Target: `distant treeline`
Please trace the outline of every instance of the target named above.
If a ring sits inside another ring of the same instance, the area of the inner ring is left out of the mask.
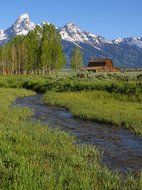
[[[61,68],[66,62],[62,47],[61,41],[61,37],[60,35],[54,26],[54,25],[45,24],[41,27],[42,26],[36,26],[36,28],[28,33],[26,36],[18,36],[13,39],[5,45],[1,47],[0,48],[0,73],[5,74],[17,74],[46,73],[53,72],[53,71]]]

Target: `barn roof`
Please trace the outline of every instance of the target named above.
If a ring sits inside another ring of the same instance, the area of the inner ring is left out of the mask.
[[[111,59],[107,58],[95,58],[97,59],[92,59],[88,62],[105,62],[109,60],[112,61]]]

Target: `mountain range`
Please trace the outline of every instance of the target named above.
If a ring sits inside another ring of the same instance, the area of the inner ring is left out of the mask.
[[[76,47],[80,47],[84,57],[84,62],[86,66],[90,58],[99,57],[107,57],[112,59],[115,65],[119,67],[136,68],[142,68],[142,37],[119,38],[112,40],[106,40],[104,37],[87,32],[82,30],[77,26],[73,23],[69,23],[64,26],[65,27],[57,28],[58,29],[60,33],[62,38],[62,42],[64,51],[67,58],[67,65],[65,66],[69,67],[71,54],[75,46]],[[0,30],[0,46],[4,45],[6,43],[18,35],[26,35],[29,31],[34,29],[36,25],[32,22],[31,21],[28,14],[24,13],[16,20],[12,26],[4,30]]]

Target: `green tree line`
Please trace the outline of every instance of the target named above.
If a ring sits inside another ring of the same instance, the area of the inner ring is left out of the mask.
[[[66,62],[62,47],[61,38],[60,34],[59,34],[54,25],[49,24],[45,24],[41,27],[42,26],[36,26],[36,28],[28,33],[26,36],[18,36],[14,38],[4,46],[0,47],[0,72],[3,74],[19,74],[46,73],[53,72],[53,71],[61,68]]]

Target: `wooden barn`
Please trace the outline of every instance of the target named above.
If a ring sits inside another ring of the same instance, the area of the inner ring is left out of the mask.
[[[96,59],[90,60],[88,66],[82,69],[84,70],[96,72],[120,72],[120,69],[113,66],[113,63],[111,59],[107,58],[100,58]]]

